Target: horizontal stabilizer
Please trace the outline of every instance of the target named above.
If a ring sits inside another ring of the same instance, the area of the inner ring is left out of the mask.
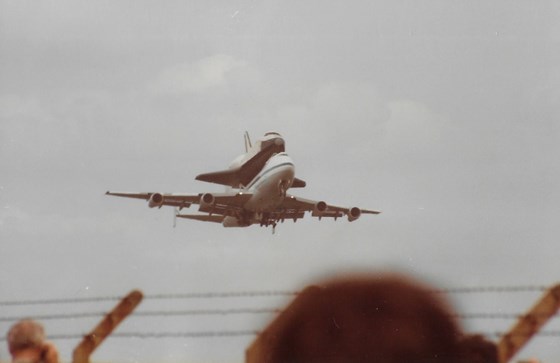
[[[300,179],[296,178],[295,177],[291,186],[293,188],[302,188],[306,186],[306,182]]]
[[[180,214],[176,214],[176,217],[181,218],[188,219],[211,222],[222,223],[224,219],[224,216],[220,215],[196,215]]]

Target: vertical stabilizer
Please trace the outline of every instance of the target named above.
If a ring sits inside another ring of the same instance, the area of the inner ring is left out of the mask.
[[[245,145],[245,149],[247,153],[252,146],[251,141],[249,135],[247,131],[245,131],[244,137]]]

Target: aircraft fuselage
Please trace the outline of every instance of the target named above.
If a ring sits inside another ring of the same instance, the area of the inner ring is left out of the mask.
[[[273,156],[267,162],[262,170],[251,182],[246,189],[253,193],[253,197],[244,205],[245,209],[256,212],[260,212],[270,210],[274,210],[277,206],[281,204],[286,194],[287,189],[291,188],[295,173],[294,165],[292,159],[285,153],[281,153]]]
[[[242,213],[238,216],[229,216],[224,219],[223,224],[226,227],[246,226],[256,223],[267,224],[269,221],[269,214],[276,210],[283,201],[286,196],[286,192],[291,186],[293,182],[295,174],[295,169],[293,161],[285,152],[273,155],[268,160],[263,168],[247,186],[248,187],[239,190],[240,193],[247,192],[252,194],[251,198],[244,204]]]

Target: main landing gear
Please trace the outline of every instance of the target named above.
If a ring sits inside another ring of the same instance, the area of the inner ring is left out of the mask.
[[[266,214],[262,216],[260,224],[261,227],[266,226],[264,227],[272,226],[272,233],[275,234],[275,230],[278,221],[274,219],[270,218],[270,215]]]

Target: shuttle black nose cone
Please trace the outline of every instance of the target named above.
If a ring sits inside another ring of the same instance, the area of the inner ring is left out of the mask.
[[[261,151],[266,150],[270,150],[277,153],[284,152],[285,150],[285,144],[284,139],[280,137],[277,137],[263,142],[261,147]]]

